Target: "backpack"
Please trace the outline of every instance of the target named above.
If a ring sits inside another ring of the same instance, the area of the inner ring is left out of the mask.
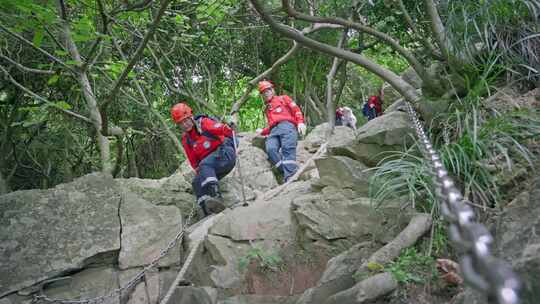
[[[213,116],[205,114],[198,114],[193,117],[194,123],[195,121],[195,126],[198,132],[202,135],[212,139],[213,140],[219,140],[221,139],[217,136],[207,131],[202,131],[202,127],[201,122],[202,124],[202,118],[207,118],[215,122],[216,123],[220,123],[225,124],[235,132],[233,128],[228,124],[221,122],[220,120]],[[236,143],[235,141],[236,148],[239,144],[239,140],[237,136],[236,139]]]
[[[364,102],[362,109],[362,112],[363,116],[368,117],[369,117],[370,113],[369,103],[368,102]]]

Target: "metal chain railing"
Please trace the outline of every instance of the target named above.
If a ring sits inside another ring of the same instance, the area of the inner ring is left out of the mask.
[[[446,170],[439,155],[434,148],[425,132],[417,114],[410,103],[406,102],[407,109],[420,142],[422,153],[428,161],[435,189],[435,193],[440,203],[441,213],[449,223],[449,236],[455,247],[461,254],[460,263],[460,268],[466,283],[487,295],[489,300],[501,304],[519,304],[519,291],[521,284],[519,279],[512,269],[510,265],[492,255],[492,248],[493,238],[486,227],[482,224],[476,221],[474,212],[467,202]]]
[[[170,250],[181,240],[196,211],[197,205],[194,204],[184,224],[179,231],[166,247],[161,250],[159,255],[153,259],[150,263],[134,276],[123,286],[117,289],[111,291],[107,294],[102,296],[86,299],[75,300],[57,299],[53,299],[48,297],[42,293],[38,295],[35,295],[32,301],[34,303],[40,303],[44,302],[49,303],[72,304],[84,304],[105,303],[106,300],[134,287],[144,276],[151,268],[155,267],[160,260],[167,255]]]

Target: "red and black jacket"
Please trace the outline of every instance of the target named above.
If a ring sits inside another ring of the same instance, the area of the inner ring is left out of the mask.
[[[266,103],[265,113],[267,118],[268,123],[268,127],[264,128],[261,134],[264,135],[268,135],[273,127],[279,123],[283,121],[288,121],[292,123],[297,126],[299,124],[304,122],[303,115],[300,108],[296,104],[289,96],[285,95],[279,96],[273,96],[271,100]]]
[[[192,168],[196,170],[198,167],[200,162],[207,156],[213,152],[222,144],[226,137],[233,137],[233,130],[227,125],[205,116],[196,116],[194,119],[194,127],[189,131],[184,133],[182,137],[182,144]]]

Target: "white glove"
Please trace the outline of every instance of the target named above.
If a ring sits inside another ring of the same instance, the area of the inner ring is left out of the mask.
[[[297,128],[300,135],[304,136],[306,133],[307,128],[305,124],[303,123],[299,123],[301,124],[298,124]]]
[[[261,135],[261,134],[263,130],[262,128],[257,128],[255,132],[256,132],[257,135]]]

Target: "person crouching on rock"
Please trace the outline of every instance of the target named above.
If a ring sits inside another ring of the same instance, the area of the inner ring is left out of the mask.
[[[189,161],[196,174],[192,182],[192,187],[197,199],[197,202],[205,216],[223,211],[225,207],[218,185],[218,181],[227,175],[234,168],[236,161],[235,145],[233,141],[233,130],[228,126],[206,115],[198,115],[194,117],[192,113],[192,109],[185,103],[177,103],[171,109],[171,116],[174,122],[180,126],[182,130],[182,145]]]
[[[296,162],[296,150],[298,138],[298,134],[305,135],[306,129],[302,112],[296,103],[287,95],[276,96],[274,91],[273,84],[268,81],[261,81],[258,85],[259,91],[263,98],[265,103],[265,113],[268,124],[267,128],[257,130],[257,133],[267,137],[266,142],[266,151],[271,162],[275,166],[283,173],[284,181],[287,182],[289,178],[295,174],[298,168]]]

